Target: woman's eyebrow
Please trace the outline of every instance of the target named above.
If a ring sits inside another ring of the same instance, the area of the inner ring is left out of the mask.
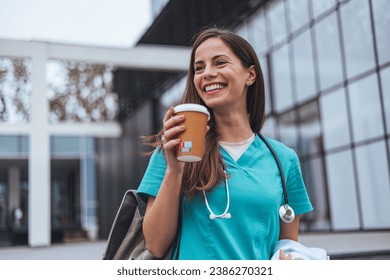
[[[212,60],[215,60],[221,57],[228,57],[227,55],[223,54],[218,54],[214,56],[213,55]],[[196,64],[200,64],[204,63],[203,60],[198,60],[194,62],[194,66]]]

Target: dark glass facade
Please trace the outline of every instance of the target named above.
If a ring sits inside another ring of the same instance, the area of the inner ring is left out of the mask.
[[[390,229],[390,219],[385,215],[390,211],[389,148],[389,92],[390,32],[384,27],[390,25],[390,18],[387,13],[390,8],[390,2],[384,0],[322,1],[287,1],[277,0],[269,2],[236,30],[253,44],[263,64],[263,69],[268,75],[269,100],[268,117],[263,133],[282,141],[296,150],[300,156],[304,178],[316,211],[306,216],[306,230],[353,230]]]

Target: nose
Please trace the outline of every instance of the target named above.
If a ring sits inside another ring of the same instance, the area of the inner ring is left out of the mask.
[[[203,77],[204,79],[208,79],[213,78],[217,76],[217,72],[215,70],[212,66],[206,66],[204,71],[203,73]]]

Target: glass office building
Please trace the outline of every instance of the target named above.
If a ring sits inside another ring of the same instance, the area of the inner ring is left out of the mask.
[[[264,133],[281,140],[295,149],[300,157],[304,176],[315,210],[308,218],[310,230],[357,230],[390,229],[390,220],[387,214],[390,210],[389,156],[390,95],[389,80],[390,44],[389,17],[386,11],[390,9],[389,1],[382,0],[322,1],[272,1],[261,9],[237,30],[252,43],[258,53],[268,80],[268,117]]]
[[[267,106],[267,119],[262,132],[266,135],[278,139],[296,150],[300,158],[303,175],[315,210],[302,220],[302,231],[361,231],[379,229],[390,229],[390,220],[387,214],[390,210],[389,154],[390,102],[390,19],[389,14],[390,2],[385,0],[355,0],[347,1],[325,0],[275,0],[268,1],[240,24],[235,30],[253,45],[259,57],[266,82]],[[178,100],[184,88],[183,79],[162,97],[163,105],[168,106]]]

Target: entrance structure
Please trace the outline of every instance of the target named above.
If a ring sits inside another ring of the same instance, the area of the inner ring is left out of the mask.
[[[98,123],[94,124],[90,123],[69,123],[49,124],[49,101],[47,96],[46,65],[47,61],[51,59],[90,62],[88,63],[111,64],[117,67],[155,71],[168,71],[177,70],[182,71],[186,70],[190,52],[187,47],[157,46],[143,45],[128,49],[119,49],[57,44],[42,42],[32,42],[8,40],[0,40],[0,57],[23,57],[32,59],[32,74],[31,115],[30,122],[26,124],[14,124],[0,123],[0,135],[18,135],[29,137],[28,173],[29,194],[28,201],[28,245],[33,246],[46,246],[51,244],[51,219],[50,140],[50,136],[63,136],[120,137],[122,132],[121,125],[117,122]],[[88,223],[85,219],[81,219],[83,228],[87,231],[97,232],[97,223]],[[90,197],[84,186],[80,186],[80,194],[85,201],[96,201],[95,197]],[[14,173],[11,177],[18,180]],[[81,217],[87,214],[81,212]]]

